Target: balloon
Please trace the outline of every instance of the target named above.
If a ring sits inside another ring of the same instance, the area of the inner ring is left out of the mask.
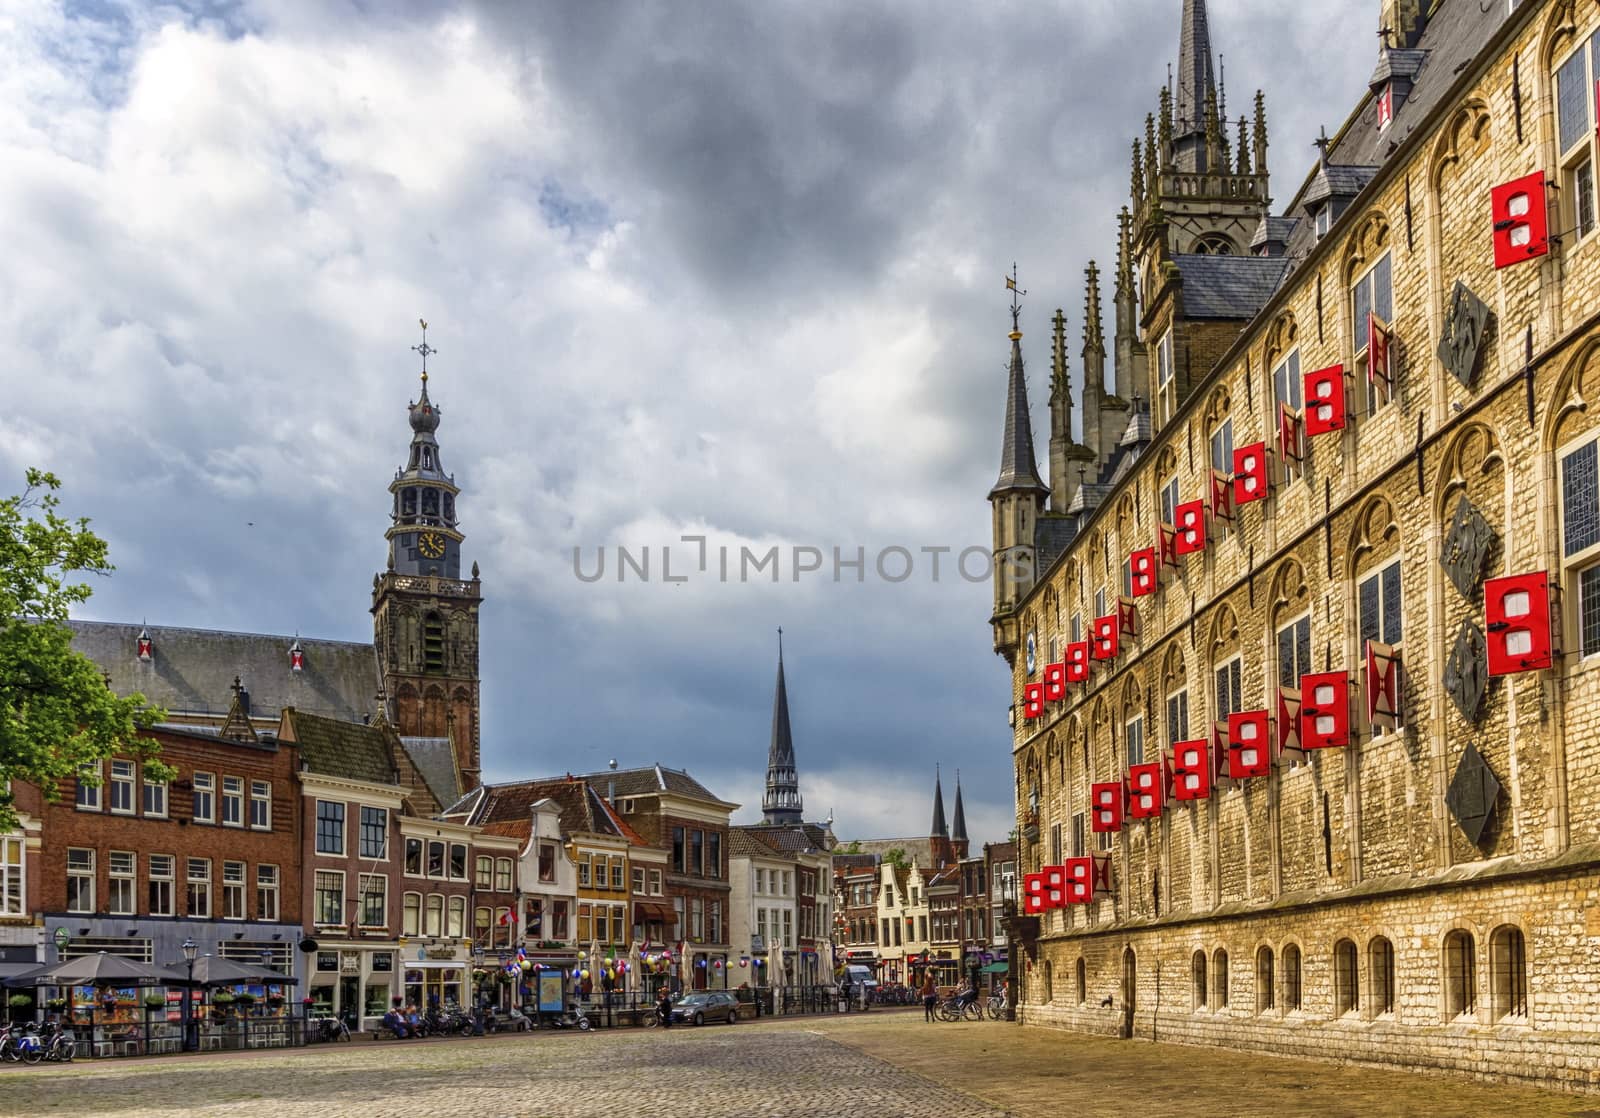
[[[589,973],[587,969],[580,969],[579,974],[580,978],[588,979]]]

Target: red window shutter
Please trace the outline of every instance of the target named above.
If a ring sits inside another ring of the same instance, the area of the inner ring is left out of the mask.
[[[1128,814],[1134,819],[1145,819],[1159,817],[1164,808],[1170,774],[1165,762],[1157,761],[1130,766],[1128,774]]]
[[[1286,464],[1291,460],[1297,463],[1303,458],[1300,445],[1300,414],[1287,404],[1280,404],[1278,431],[1279,457]]]
[[[1045,665],[1043,681],[1043,697],[1045,702],[1060,702],[1065,698],[1066,668],[1064,662]]]
[[[1044,908],[1049,909],[1062,908],[1065,898],[1065,871],[1063,866],[1048,866],[1040,868],[1044,879]]]
[[[1131,637],[1137,637],[1139,633],[1139,619],[1135,604],[1131,598],[1119,597],[1118,602],[1118,623],[1120,631]]]
[[[1118,617],[1116,614],[1094,619],[1091,625],[1091,657],[1095,660],[1114,661],[1119,654],[1120,648]]]
[[[1365,686],[1368,720],[1373,727],[1391,730],[1397,726],[1398,704],[1398,684],[1400,660],[1392,646],[1368,640],[1365,646]]]
[[[1378,131],[1382,132],[1387,128],[1393,119],[1393,83],[1384,86],[1376,101]]]
[[[1177,532],[1170,526],[1162,523],[1158,530],[1160,557],[1163,566],[1178,567]]]
[[[1336,365],[1306,374],[1304,378],[1305,418],[1305,432],[1308,438],[1343,429],[1346,425],[1347,415],[1344,369],[1343,365]]]
[[[1095,859],[1090,857],[1066,859],[1062,867],[1064,882],[1064,904],[1086,904],[1094,901],[1096,878],[1095,869]]]
[[[1042,873],[1024,874],[1024,909],[1026,914],[1033,915],[1041,913],[1045,910],[1045,875]]]
[[[1232,480],[1229,475],[1213,470],[1211,478],[1211,490],[1210,509],[1213,519],[1231,523],[1233,519]]]
[[[1115,833],[1123,829],[1125,788],[1121,781],[1106,783],[1096,783],[1091,786],[1091,828],[1094,833]]]
[[[1029,719],[1037,719],[1043,716],[1044,688],[1043,683],[1030,683],[1025,686],[1024,693],[1024,718]]]
[[[1202,551],[1206,545],[1205,502],[1202,499],[1178,505],[1174,511],[1176,521],[1175,530],[1175,551],[1180,556]]]
[[[1369,383],[1382,384],[1386,390],[1392,390],[1393,378],[1391,362],[1391,347],[1392,333],[1387,323],[1376,315],[1368,313],[1368,353],[1367,372]]]
[[[1233,496],[1234,504],[1238,506],[1265,498],[1269,487],[1266,443],[1262,442],[1235,449],[1234,454]]]
[[[1554,661],[1550,618],[1548,573],[1541,572],[1488,580],[1484,583],[1489,674],[1495,676],[1549,668]]]
[[[1278,692],[1277,717],[1277,748],[1280,756],[1289,751],[1300,752],[1300,715],[1301,703],[1299,690],[1292,688],[1280,688]]]
[[[1209,742],[1204,739],[1197,739],[1174,743],[1173,782],[1173,798],[1178,801],[1200,800],[1210,797],[1212,785],[1212,774]]]
[[[1266,776],[1271,770],[1272,753],[1269,711],[1259,711],[1231,713],[1228,720],[1228,776],[1235,780]]]
[[[1306,750],[1347,746],[1349,742],[1349,679],[1344,671],[1308,674],[1301,677],[1301,747]]]
[[[1083,683],[1088,679],[1090,671],[1091,648],[1089,641],[1080,641],[1067,644],[1065,657],[1066,677],[1067,683]]]
[[[1136,550],[1130,553],[1131,590],[1134,597],[1148,596],[1156,591],[1158,580],[1158,561],[1156,548],[1150,547]]]
[[[1549,249],[1545,174],[1542,170],[1493,188],[1491,194],[1495,267],[1499,269],[1547,254]]]

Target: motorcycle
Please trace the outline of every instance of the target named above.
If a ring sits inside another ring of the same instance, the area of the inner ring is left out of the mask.
[[[586,1032],[591,1030],[592,1026],[581,1006],[573,1005],[558,1013],[543,1014],[543,1020],[547,1027],[559,1029],[575,1029]]]

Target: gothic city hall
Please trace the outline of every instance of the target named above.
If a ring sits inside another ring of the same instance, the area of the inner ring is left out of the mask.
[[[1308,148],[1272,134],[1270,101],[1258,91],[1232,120],[1204,0],[1183,0],[1177,62],[1143,121],[1130,120],[1131,180],[1107,283],[1113,337],[1102,336],[1102,271],[1089,261],[1080,324],[1060,309],[1037,335],[1014,300],[1000,472],[990,492],[994,552],[993,647],[1010,667],[1020,898],[1012,928],[1021,1019],[1053,1028],[1577,1086],[1591,1084],[1600,1007],[1600,353],[1600,255],[1595,193],[1600,6],[1576,0],[1393,0],[1349,7],[1351,35],[1382,19],[1369,87],[1321,91],[1344,122]],[[1043,350],[1049,340],[1048,454],[1036,457],[1025,358]],[[1080,400],[1071,392],[1073,360],[1083,363]]]

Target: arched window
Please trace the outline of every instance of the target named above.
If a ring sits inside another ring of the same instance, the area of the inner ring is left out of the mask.
[[[1085,961],[1081,956],[1076,962],[1076,996],[1078,1004],[1084,1004],[1087,1000],[1086,967]]]
[[[1216,1009],[1226,1009],[1229,1004],[1229,960],[1227,951],[1219,948],[1214,952],[1212,960],[1213,1002]]]
[[[1504,924],[1490,935],[1492,1007],[1493,1018],[1497,1021],[1507,1018],[1526,1018],[1528,1011],[1527,978],[1524,934],[1519,927]]]
[[[1208,234],[1198,239],[1192,247],[1193,253],[1201,255],[1234,255],[1234,247],[1229,238],[1220,234]]]
[[[1358,955],[1356,946],[1350,939],[1341,939],[1335,945],[1333,955],[1333,1015],[1337,1017],[1359,1012],[1360,1007]]]
[[[1203,950],[1196,950],[1192,958],[1193,986],[1193,1008],[1197,1010],[1206,1008],[1208,1004],[1208,977],[1207,956]]]
[[[1444,941],[1444,987],[1446,1020],[1473,1014],[1476,1009],[1476,977],[1475,944],[1472,933],[1462,930],[1449,932]]]
[[[1557,153],[1561,168],[1561,227],[1574,229],[1578,238],[1586,237],[1596,227],[1595,136],[1596,127],[1594,91],[1600,78],[1600,33],[1591,38],[1580,39],[1574,50],[1571,43],[1565,44],[1566,53],[1555,60],[1556,80]]]
[[[1395,965],[1393,945],[1387,938],[1380,936],[1372,940],[1368,948],[1368,968],[1370,992],[1369,1006],[1372,1016],[1392,1014],[1395,1008]]]
[[[1283,947],[1282,958],[1282,987],[1284,1011],[1289,1012],[1298,1012],[1301,1008],[1301,950],[1296,944],[1288,944]]]
[[[416,516],[417,510],[417,489],[413,487],[407,487],[402,490],[401,497],[401,517],[408,522]]]
[[[1272,1011],[1275,1007],[1274,954],[1271,946],[1263,946],[1258,949],[1256,960],[1256,1010],[1258,1014]]]

